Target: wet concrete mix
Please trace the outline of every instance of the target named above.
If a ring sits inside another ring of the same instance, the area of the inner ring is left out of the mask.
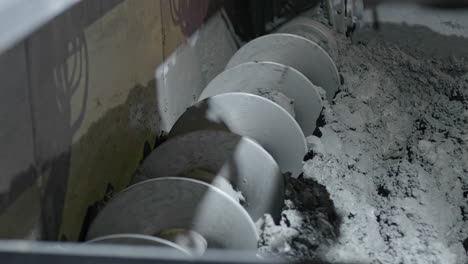
[[[440,35],[425,27],[384,24],[379,32],[365,31],[355,34],[351,38],[337,36],[340,45],[339,58],[336,62],[345,82],[333,102],[326,102],[314,136],[307,138],[310,151],[305,159],[302,176],[298,179],[289,179],[281,221],[277,224],[267,215],[258,224],[261,234],[259,253],[264,256],[284,256],[293,260],[312,260],[328,263],[467,263],[468,237],[468,40],[458,37]]]

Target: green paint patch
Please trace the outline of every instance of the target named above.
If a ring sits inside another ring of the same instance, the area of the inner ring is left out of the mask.
[[[31,233],[40,222],[41,212],[41,206],[40,201],[41,201],[39,188],[35,185],[25,190],[0,216],[0,237],[3,239],[22,239],[31,235]]]
[[[139,85],[132,89],[125,103],[108,111],[106,115],[97,122],[93,123],[86,134],[76,143],[72,146],[70,174],[66,196],[60,237],[65,237],[69,240],[74,241],[78,240],[88,207],[103,198],[109,185],[114,186],[116,193],[127,187],[143,156],[145,141],[154,147],[158,122],[154,82],[150,82],[146,87]]]

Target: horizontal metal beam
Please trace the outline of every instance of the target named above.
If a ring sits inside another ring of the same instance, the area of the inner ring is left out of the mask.
[[[97,264],[152,264],[156,263],[161,264],[213,264],[217,263],[222,264],[259,264],[263,263],[276,264],[286,263],[286,261],[273,259],[263,260],[257,257],[250,252],[239,252],[224,250],[208,251],[203,257],[194,259],[186,256],[176,254],[175,251],[168,251],[163,248],[127,246],[101,245],[90,245],[71,243],[57,243],[25,241],[0,241],[0,259],[2,264]]]

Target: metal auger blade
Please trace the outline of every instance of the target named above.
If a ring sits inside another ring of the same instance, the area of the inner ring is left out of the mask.
[[[239,200],[239,194],[245,199],[242,204],[255,222],[265,214],[271,214],[275,219],[279,219],[284,199],[284,180],[277,164],[271,155],[257,143],[250,139],[226,131],[200,130],[171,138],[153,151],[146,159],[140,169],[141,173],[136,177],[135,182],[143,181],[149,179],[163,177],[170,175],[195,178],[214,185]],[[230,186],[226,185],[220,178],[226,179]]]
[[[341,84],[341,79],[335,64],[331,57],[317,44],[303,37],[290,34],[277,33],[264,36],[253,40],[242,47],[231,59],[226,68],[228,69],[246,62],[265,61],[269,61],[283,64],[294,68],[302,73],[314,84],[321,87],[326,91],[328,100],[332,101]]]
[[[147,246],[162,247],[170,249],[187,256],[193,255],[187,249],[180,246],[170,241],[156,237],[152,236],[137,234],[118,234],[116,235],[110,235],[101,237],[85,242],[88,244],[101,244],[124,245],[130,245]]]
[[[333,30],[327,26],[311,18],[307,17],[297,17],[280,27],[276,32],[279,33],[284,33],[296,35],[306,38],[312,41],[317,44],[325,50],[334,60],[338,60],[338,44],[335,38]]]
[[[176,230],[183,230],[187,233],[196,233],[203,237],[207,244],[207,248],[225,248],[239,250],[256,251],[258,234],[254,223],[243,207],[226,194],[217,188],[204,182],[192,179],[176,177],[168,177],[145,181],[132,186],[118,194],[107,204],[94,220],[87,235],[87,239],[94,239],[103,236],[126,233],[133,233],[154,236],[160,235],[164,237]]]
[[[301,73],[293,68],[278,63],[268,62],[247,62],[226,70],[220,74],[213,80],[212,80],[199,96],[199,101],[209,97],[225,93],[234,92],[242,92],[262,95],[262,90],[268,90],[277,91],[283,94],[292,100],[294,108],[295,118],[301,127],[306,136],[311,135],[314,131],[316,127],[316,122],[323,108],[323,103],[318,88],[314,85]]]
[[[271,154],[278,164],[283,173],[290,173],[294,177],[299,176],[302,172],[302,162],[307,150],[307,144],[303,133],[300,127],[293,117],[277,104],[267,99],[256,95],[244,93],[227,93],[205,99],[191,107],[180,117],[173,127],[169,135],[170,137],[180,135],[199,130],[221,130],[233,132],[239,135],[249,137],[255,140]]]

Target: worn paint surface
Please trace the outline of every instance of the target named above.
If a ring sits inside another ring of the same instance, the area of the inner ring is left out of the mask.
[[[22,44],[18,45],[19,55],[4,62],[11,68],[12,62],[20,61],[21,68],[10,80],[30,80],[26,84],[17,82],[11,83],[12,92],[20,88],[26,91],[21,99],[25,102],[24,111],[32,116],[26,120],[19,116],[15,118],[31,124],[22,129],[34,138],[25,150],[33,153],[33,161],[18,166],[29,173],[12,172],[13,184],[0,186],[6,188],[1,194],[10,200],[2,199],[6,204],[0,212],[0,238],[18,238],[79,240],[90,207],[103,199],[109,193],[109,186],[114,193],[127,187],[144,154],[154,146],[160,131],[160,120],[156,85],[154,81],[154,71],[161,64],[187,39],[189,30],[200,27],[209,10],[200,10],[195,20],[187,16],[186,1],[121,0],[99,1],[85,0],[36,32]],[[0,111],[0,117],[9,115],[9,111]],[[11,140],[7,135],[0,134],[0,139]],[[14,181],[24,174],[19,184]],[[5,77],[10,72],[6,66]]]
[[[20,237],[29,238],[33,238],[36,234],[30,232],[35,229],[40,220],[41,210],[39,187],[35,186],[32,186],[21,194],[0,216],[0,226],[2,227],[0,230],[0,238],[11,239]]]
[[[65,204],[61,237],[65,237],[70,240],[77,240],[82,223],[87,211],[88,206],[103,198],[108,184],[112,185],[115,191],[120,191],[130,183],[131,177],[136,170],[143,155],[145,142],[152,146],[155,142],[154,128],[147,124],[155,124],[152,117],[156,114],[154,100],[154,89],[150,86],[137,86],[131,90],[128,98],[125,103],[108,111],[106,115],[90,127],[87,133],[76,143],[72,147],[70,176]]]

